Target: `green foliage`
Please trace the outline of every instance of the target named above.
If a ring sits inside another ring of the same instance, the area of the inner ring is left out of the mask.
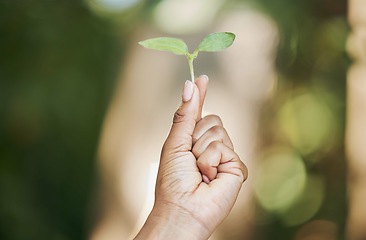
[[[179,55],[185,55],[187,58],[189,64],[192,82],[194,82],[194,73],[193,62],[195,58],[197,58],[199,52],[202,51],[210,52],[221,51],[231,46],[235,39],[235,34],[228,32],[216,32],[208,35],[204,38],[196,49],[193,53],[189,53],[188,48],[184,41],[176,38],[171,38],[165,37],[148,39],[143,41],[140,41],[139,44],[146,48],[155,50],[166,51]]]
[[[195,52],[203,51],[212,52],[217,51],[221,51],[231,46],[235,39],[235,34],[228,32],[220,32],[218,33],[214,33],[209,35],[205,37],[199,45],[196,51]]]
[[[186,44],[181,40],[176,38],[160,37],[162,38],[157,38],[149,39],[144,41],[140,41],[139,44],[146,48],[157,50],[166,51],[173,53],[177,55],[186,55],[188,52],[188,48]]]

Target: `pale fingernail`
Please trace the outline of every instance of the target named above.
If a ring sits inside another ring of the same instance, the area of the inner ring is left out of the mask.
[[[206,81],[209,81],[209,79],[207,75],[201,75],[201,77],[206,79]]]
[[[193,83],[191,81],[187,80],[185,83],[183,91],[182,98],[183,102],[187,102],[191,99],[193,95],[194,87]]]
[[[210,182],[209,178],[205,175],[202,175],[202,177],[203,181],[207,184],[211,183]]]

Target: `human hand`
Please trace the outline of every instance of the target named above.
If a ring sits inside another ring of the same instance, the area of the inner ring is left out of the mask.
[[[200,76],[194,84],[187,81],[183,91],[182,104],[174,115],[173,124],[162,150],[156,185],[155,204],[145,224],[135,239],[207,239],[230,212],[235,202],[241,187],[247,176],[247,169],[233,149],[233,145],[218,116],[212,115],[200,118],[208,84],[208,76]]]

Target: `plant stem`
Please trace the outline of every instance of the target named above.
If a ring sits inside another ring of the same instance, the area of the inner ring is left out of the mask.
[[[191,78],[192,83],[194,83],[194,78],[195,80],[194,73],[193,62],[194,58],[188,58],[189,65]]]

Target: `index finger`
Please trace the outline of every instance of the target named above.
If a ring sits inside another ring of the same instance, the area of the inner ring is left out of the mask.
[[[201,75],[195,80],[195,84],[196,84],[199,90],[199,97],[200,95],[199,102],[199,113],[197,121],[199,121],[202,117],[202,111],[205,98],[208,86],[209,79],[207,75]]]

